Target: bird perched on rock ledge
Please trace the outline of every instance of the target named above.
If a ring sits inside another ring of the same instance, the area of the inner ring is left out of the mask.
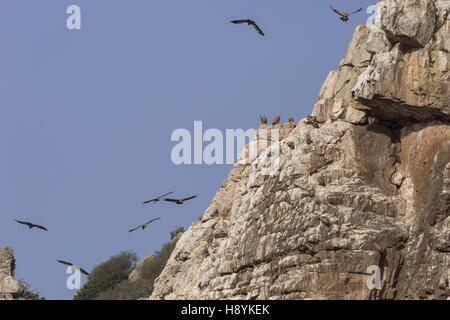
[[[309,125],[310,125],[317,129],[318,128],[320,123],[315,116],[307,116],[306,119],[306,124]]]
[[[291,117],[288,118],[288,123],[295,123],[295,119]]]
[[[281,118],[279,115],[275,117],[272,123],[272,125],[275,125],[280,123]]]
[[[261,117],[260,115],[261,124],[267,124],[268,122],[268,120],[266,116],[262,115]]]

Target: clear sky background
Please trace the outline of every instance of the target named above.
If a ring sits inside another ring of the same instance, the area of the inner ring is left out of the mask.
[[[26,280],[47,299],[68,299],[76,293],[66,289],[66,268],[57,263],[56,259],[70,260],[88,270],[124,250],[133,250],[142,258],[160,248],[177,226],[187,227],[201,216],[230,170],[230,165],[174,165],[169,155],[175,143],[170,140],[172,131],[178,128],[192,129],[194,120],[202,120],[204,128],[233,129],[258,127],[260,114],[266,114],[271,119],[279,113],[285,121],[289,115],[298,120],[311,112],[320,88],[329,71],[338,67],[356,26],[365,22],[369,16],[364,10],[376,0],[331,0],[325,1],[267,0],[1,0],[0,5],[0,246],[12,245],[17,261],[16,278]],[[176,191],[175,196],[201,195],[183,206],[165,202],[144,206],[141,202],[166,191]],[[80,5],[82,12],[82,29],[71,31],[66,28],[66,7],[71,4]],[[264,30],[267,37],[262,37],[245,25],[232,25],[228,20],[252,17]],[[329,9],[330,4],[347,12],[364,7],[349,23],[344,23]],[[28,229],[15,223],[14,218],[48,226],[49,232]],[[148,229],[131,234],[126,231],[154,217],[163,217]]]

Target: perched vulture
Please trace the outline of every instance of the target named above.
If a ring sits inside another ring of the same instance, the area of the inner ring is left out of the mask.
[[[74,270],[78,270],[82,273],[86,275],[89,275],[89,273],[85,271],[85,270],[80,267],[77,266],[72,263],[61,260],[56,260],[60,263],[66,265],[70,267]]]
[[[196,194],[195,196],[187,197],[189,198],[179,199],[175,199],[167,198],[163,200],[170,202],[173,202],[180,205],[184,203],[184,202],[198,197]]]
[[[266,116],[260,116],[261,123],[263,124],[267,124],[268,120]]]
[[[288,123],[295,123],[295,119],[291,117],[288,118]]]
[[[279,115],[275,117],[272,123],[272,125],[275,125],[280,123],[281,118]]]
[[[307,116],[306,119],[307,120],[306,123],[308,125],[310,125],[317,129],[318,127],[319,129],[319,123],[320,123],[315,116]]]
[[[48,231],[48,229],[42,226],[38,225],[28,222],[16,220],[15,221],[21,224],[25,225],[29,227],[29,229],[35,228],[43,230]]]
[[[340,19],[345,22],[348,22],[349,20],[349,16],[350,16],[356,13],[361,11],[363,8],[360,9],[351,13],[348,13],[340,11],[335,9],[331,6],[329,7],[336,13],[342,17]]]
[[[142,230],[146,229],[148,225],[155,221],[162,219],[160,218],[157,218],[153,219],[133,229],[129,230],[129,232],[133,232],[139,229],[143,229]]]
[[[239,24],[246,23],[250,26],[253,26],[258,33],[263,36],[265,35],[261,28],[252,20],[248,19],[244,19],[246,20],[237,20],[229,21],[234,24]]]
[[[153,202],[157,202],[161,201],[162,198],[175,192],[169,192],[160,196],[147,201],[143,202],[143,204],[147,204]]]

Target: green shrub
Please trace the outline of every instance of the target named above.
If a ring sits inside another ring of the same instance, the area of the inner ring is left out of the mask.
[[[115,281],[112,285],[104,286],[104,289],[95,291],[95,295],[91,293],[91,289],[85,289],[86,286],[94,280],[94,273],[101,265],[94,270],[87,285],[80,291],[82,297],[97,300],[137,300],[137,299],[150,296],[153,290],[153,285],[156,278],[160,275],[166,264],[176,245],[177,240],[176,238],[178,234],[184,232],[184,228],[180,227],[170,233],[171,239],[172,241],[163,245],[161,249],[155,253],[152,257],[144,260],[137,268],[137,279],[131,281],[128,279],[129,275],[132,270],[127,269],[126,276],[119,281]],[[101,286],[96,285],[95,288],[99,288]],[[83,289],[85,292],[81,292]]]
[[[21,287],[22,287],[19,293],[19,297],[20,299],[29,300],[45,300],[45,298],[41,297],[39,293],[40,292],[34,291],[36,290],[31,289],[31,287],[28,283],[21,279],[21,280],[18,281]]]
[[[78,292],[74,299],[75,300],[90,300],[95,299],[97,295],[113,288],[123,281],[127,279],[131,271],[135,268],[137,261],[137,257],[135,253],[130,251],[127,251],[113,257],[96,267],[91,273],[86,284]]]

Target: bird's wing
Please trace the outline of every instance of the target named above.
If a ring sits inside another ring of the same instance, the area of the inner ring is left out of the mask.
[[[133,229],[129,230],[130,233],[135,231],[141,228],[142,228],[143,225],[141,225]]]
[[[61,260],[56,260],[60,263],[68,266],[73,266],[73,264],[72,263]]]
[[[89,275],[89,273],[83,269],[82,268],[78,269],[80,270],[80,272],[86,275]]]
[[[196,195],[186,198],[182,199],[182,201],[187,201],[198,197],[198,195]]]
[[[16,220],[17,222],[21,224],[26,225],[31,228],[32,227],[35,225],[29,222],[24,221],[20,221]]]
[[[251,23],[251,24],[259,34],[263,36],[265,35],[261,28],[254,22]]]
[[[171,192],[169,192],[157,197],[152,199],[145,202],[142,203],[145,204],[156,201],[170,194],[174,193],[173,191]]]
[[[348,14],[344,12],[342,12],[333,8],[332,6],[329,7],[336,13],[344,17],[347,16],[348,16]]]
[[[172,192],[174,191],[170,192],[169,192],[158,197],[159,198],[157,199],[162,198],[175,192]]]
[[[350,15],[352,15],[361,11],[362,10],[364,9],[362,8],[360,8],[360,9],[349,14]]]
[[[161,219],[162,218],[157,218],[153,219],[147,222],[146,225],[147,225],[151,223]]]
[[[48,229],[42,226],[38,225],[32,225],[35,227],[42,230],[48,231]]]
[[[166,198],[163,200],[170,202],[177,202],[180,200],[178,199]]]
[[[250,21],[248,20],[231,20],[233,21],[229,21],[234,24],[248,23]]]

